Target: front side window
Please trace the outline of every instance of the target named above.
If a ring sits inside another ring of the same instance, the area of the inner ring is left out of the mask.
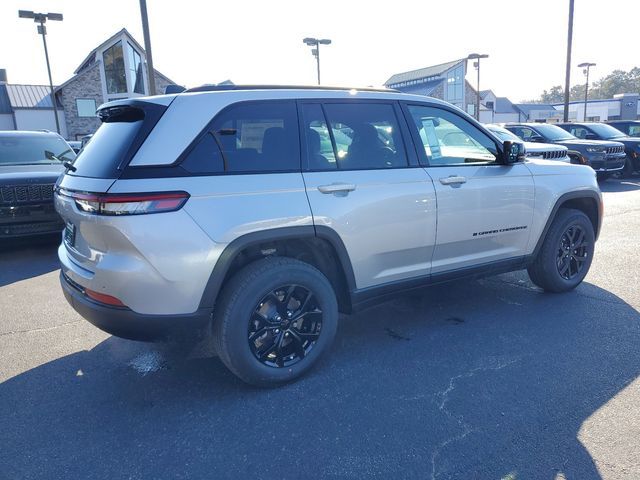
[[[226,172],[277,172],[296,171],[300,170],[299,151],[299,139],[296,108],[294,102],[257,102],[235,105],[224,111],[214,120],[211,129],[212,134],[222,149]]]
[[[586,128],[582,127],[579,127],[574,126],[570,127],[569,132],[576,137],[580,139],[586,139],[589,132]]]
[[[77,109],[78,117],[96,117],[96,103],[95,99],[76,99],[76,105]]]
[[[320,105],[306,105],[303,109],[303,114],[307,153],[311,169],[325,170],[330,169],[352,170],[406,167],[408,163],[401,134],[393,106],[388,104],[358,103],[329,103],[324,105],[325,119]]]
[[[127,93],[127,85],[125,73],[125,68],[123,50],[121,40],[103,52],[103,59],[107,93],[110,94]]]
[[[497,147],[494,141],[468,121],[446,110],[432,107],[414,105],[408,107],[412,119],[423,145],[430,166],[442,166],[480,164],[488,164],[496,162],[498,155]]]
[[[141,57],[140,55],[129,42],[127,44],[129,56],[128,57],[128,70],[129,84],[134,93],[145,94],[144,88],[143,71]]]

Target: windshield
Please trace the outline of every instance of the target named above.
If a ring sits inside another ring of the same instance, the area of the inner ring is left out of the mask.
[[[612,139],[616,138],[625,137],[626,134],[615,128],[609,125],[598,123],[588,124],[589,128],[600,137],[604,139]]]
[[[553,141],[572,140],[577,138],[568,132],[557,126],[548,124],[540,124],[535,127],[538,132],[547,139]]]
[[[75,159],[75,153],[63,139],[54,135],[5,134],[0,136],[0,165],[20,165],[43,164],[57,164],[60,162],[52,158],[47,158],[46,152],[51,152],[62,161],[71,160]]]
[[[492,125],[487,127],[489,131],[495,134],[500,140],[505,141],[510,141],[521,142],[522,140],[517,136],[508,130],[504,128]]]

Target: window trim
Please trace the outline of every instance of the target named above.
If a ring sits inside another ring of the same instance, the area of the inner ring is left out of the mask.
[[[411,149],[407,139],[411,139],[399,102],[396,100],[382,99],[336,98],[306,98],[296,100],[298,107],[299,128],[300,136],[300,150],[302,158],[302,172],[338,172],[361,171],[381,171],[419,167],[418,159],[415,153],[415,146]],[[306,149],[301,147],[306,144],[306,132],[304,126],[302,107],[306,104],[320,104],[327,127],[328,128],[336,161],[338,157],[333,132],[328,120],[324,105],[329,104],[383,104],[391,106],[398,125],[402,144],[404,148],[406,160],[406,165],[386,168],[360,168],[354,169],[338,168],[330,170],[322,169],[311,169],[309,160]]]
[[[217,112],[201,131],[200,131],[173,163],[155,166],[130,166],[129,169],[162,169],[164,172],[171,168],[178,167],[198,144],[204,136],[212,133],[213,124],[225,113],[229,110],[236,107],[256,104],[261,105],[272,103],[287,104],[293,105],[296,117],[294,122],[299,132],[300,130],[299,125],[300,121],[295,99],[266,99],[262,100],[249,100],[234,102],[227,105]],[[188,174],[195,176],[217,176],[240,175],[278,174],[283,173],[300,173],[302,168],[301,163],[301,151],[300,134],[297,134],[295,143],[297,151],[298,163],[297,168],[288,170],[272,170],[268,171],[260,170],[242,171],[234,172],[228,171],[197,174]],[[221,148],[222,157],[226,166],[226,156]],[[215,134],[213,136],[219,149],[220,146]]]
[[[492,134],[479,123],[470,117],[466,118],[457,111],[445,105],[416,102],[401,101],[400,103],[406,120],[409,125],[410,132],[415,146],[420,163],[425,168],[477,167],[506,166],[500,161],[503,154],[503,145],[497,142]],[[417,127],[409,110],[410,106],[423,107],[427,107],[445,111],[471,124],[476,130],[485,135],[493,142],[496,147],[497,157],[495,161],[490,163],[472,163],[466,164],[462,163],[458,164],[430,165],[429,158],[424,150],[424,146],[420,137]]]
[[[77,117],[80,118],[99,118],[97,115],[97,108],[98,108],[96,99],[94,98],[82,97],[77,97],[79,98],[75,98],[75,102]],[[94,110],[94,114],[92,115],[80,115],[80,112],[78,106],[78,100],[86,100],[93,101],[95,109]]]

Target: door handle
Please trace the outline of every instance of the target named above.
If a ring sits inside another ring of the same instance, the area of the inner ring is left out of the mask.
[[[337,194],[343,196],[348,194],[348,192],[356,190],[356,185],[352,184],[342,183],[333,183],[331,184],[318,186],[317,188],[321,193],[326,194]]]
[[[439,180],[441,184],[446,185],[457,185],[461,184],[466,183],[467,180],[466,177],[460,176],[456,176],[452,175],[452,176],[440,178]]]

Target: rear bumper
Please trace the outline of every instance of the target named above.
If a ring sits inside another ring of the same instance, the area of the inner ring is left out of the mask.
[[[159,341],[177,338],[196,338],[206,329],[210,322],[213,309],[201,309],[191,314],[161,315],[142,314],[134,312],[128,308],[121,308],[104,305],[89,299],[84,293],[82,287],[71,280],[61,272],[60,281],[64,294],[68,302],[79,314],[93,325],[110,334],[124,338],[143,341]]]

